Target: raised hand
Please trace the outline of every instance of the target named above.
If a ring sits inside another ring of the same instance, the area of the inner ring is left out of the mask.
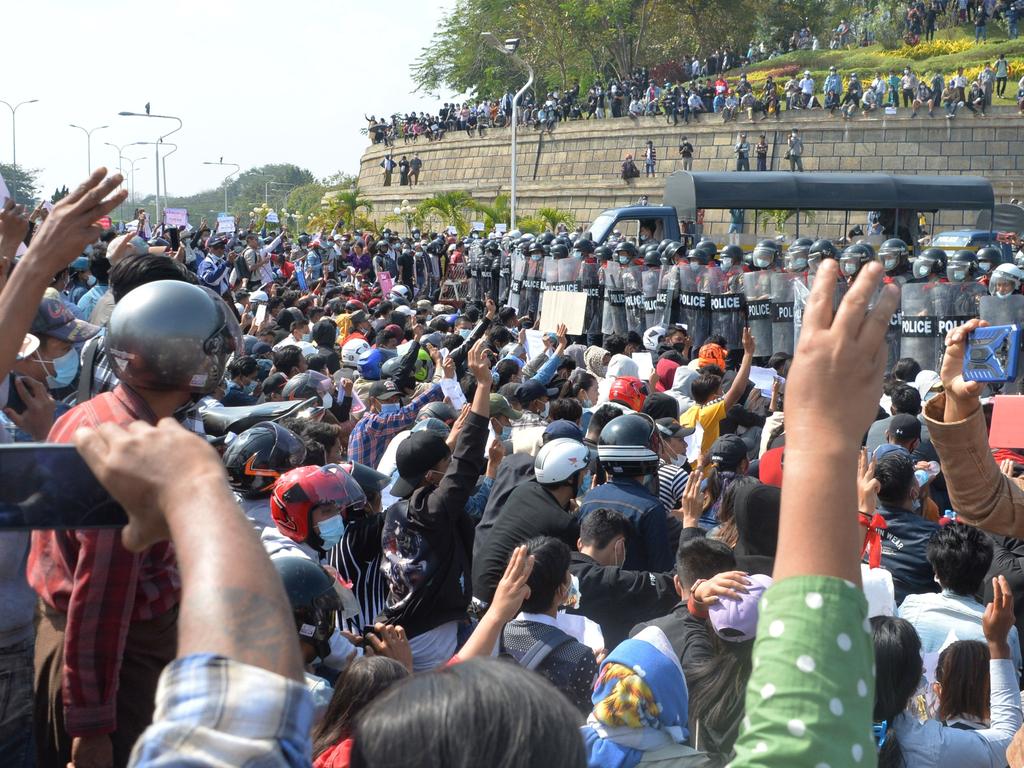
[[[984,386],[983,382],[965,381],[963,377],[963,366],[969,334],[973,331],[989,324],[978,319],[972,319],[963,325],[953,329],[947,334],[940,375],[945,395],[944,422],[960,422],[980,407],[979,398]]]

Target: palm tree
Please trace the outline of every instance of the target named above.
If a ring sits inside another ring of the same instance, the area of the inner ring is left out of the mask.
[[[543,220],[551,231],[555,231],[558,224],[564,224],[571,229],[575,224],[575,218],[571,212],[551,207],[540,208],[534,216]]]
[[[496,224],[503,223],[508,224],[511,218],[510,203],[510,198],[508,194],[499,193],[489,205],[475,200],[470,203],[470,209],[477,213],[482,214],[486,231],[492,231]]]
[[[358,186],[353,186],[348,189],[331,191],[325,196],[331,200],[331,206],[337,209],[338,214],[347,228],[353,226],[359,210],[363,208],[367,214],[373,210],[373,204],[368,198],[362,197]]]
[[[471,209],[474,202],[469,194],[462,191],[440,192],[418,204],[415,218],[420,221],[433,216],[439,219],[447,226],[454,226],[460,236],[468,234],[469,230],[469,223],[464,213],[466,209]]]

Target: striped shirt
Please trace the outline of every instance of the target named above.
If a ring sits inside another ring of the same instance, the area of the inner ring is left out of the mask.
[[[341,542],[327,553],[327,561],[345,579],[352,584],[352,591],[359,602],[361,614],[348,620],[347,625],[339,628],[359,634],[363,633],[361,628],[374,624],[377,618],[385,609],[388,590],[388,583],[381,568],[382,556],[381,542],[384,519],[383,514],[376,514],[348,523]]]
[[[682,467],[661,461],[658,468],[659,489],[659,498],[669,512],[680,507],[688,476],[688,472]]]

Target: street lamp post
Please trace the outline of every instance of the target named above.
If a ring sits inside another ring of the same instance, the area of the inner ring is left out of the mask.
[[[509,57],[520,66],[526,69],[528,73],[528,79],[524,86],[515,94],[512,101],[511,134],[511,180],[510,203],[510,232],[516,228],[516,215],[517,161],[517,137],[518,103],[523,94],[530,88],[534,80],[534,73],[532,67],[515,54],[519,44],[519,38],[508,38],[501,44],[491,32],[485,32],[480,35],[487,43]]]
[[[160,175],[161,171],[160,152],[160,144],[168,137],[181,129],[183,124],[182,120],[179,117],[166,115],[158,115],[146,113],[138,113],[127,111],[122,111],[118,113],[121,116],[130,116],[161,119],[175,120],[179,124],[176,128],[166,134],[160,136],[155,144],[156,192],[156,213],[155,222],[159,222],[160,218]]]
[[[136,203],[135,188],[134,177],[135,179],[135,164],[143,160],[148,159],[144,156],[133,159],[127,157],[123,158],[128,161],[130,165],[130,172],[131,176],[130,187],[130,196],[133,208]]]
[[[203,165],[234,167],[235,170],[228,174],[224,179],[224,213],[228,214],[228,189],[227,182],[231,177],[240,171],[240,165],[235,163],[226,163],[222,161],[216,162],[208,161],[204,161]]]
[[[16,158],[16,113],[17,109],[26,104],[38,103],[38,99],[33,99],[29,100],[23,101],[15,105],[12,105],[6,101],[0,100],[0,102],[6,106],[11,110],[12,120],[12,165],[17,165]]]
[[[86,134],[87,142],[87,177],[92,174],[91,151],[91,137],[92,133],[98,130],[104,129],[109,127],[108,125],[104,125],[88,129],[75,124],[69,124],[70,127],[81,130]]]
[[[117,151],[118,159],[118,170],[122,177],[122,183],[124,183],[124,173],[122,161],[125,159],[122,153],[123,149],[126,145],[119,146],[109,142],[104,142],[104,145],[113,148]],[[119,213],[121,221],[124,222],[123,200],[119,207]]]
[[[293,188],[298,185],[283,182],[269,181],[265,183],[265,205],[269,205],[269,186],[275,185],[278,186],[283,186],[289,189]]]

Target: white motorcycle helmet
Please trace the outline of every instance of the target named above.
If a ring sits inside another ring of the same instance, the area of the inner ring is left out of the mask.
[[[393,287],[388,297],[392,300],[397,299],[408,302],[410,293],[408,287],[402,284],[398,284]]]
[[[995,268],[991,274],[989,282],[989,290],[990,294],[997,297],[1004,298],[1018,292],[1024,279],[1024,270],[1010,263],[1004,263]]]
[[[342,346],[341,353],[341,357],[342,365],[352,368],[357,368],[360,355],[371,347],[365,339],[351,339]]]
[[[666,327],[662,324],[658,324],[647,329],[643,335],[643,342],[644,348],[651,352],[655,352],[657,349],[666,332]]]
[[[554,484],[563,483],[577,473],[588,469],[591,463],[591,456],[590,449],[582,442],[569,438],[557,438],[543,445],[538,452],[535,458],[535,477],[540,484]]]

